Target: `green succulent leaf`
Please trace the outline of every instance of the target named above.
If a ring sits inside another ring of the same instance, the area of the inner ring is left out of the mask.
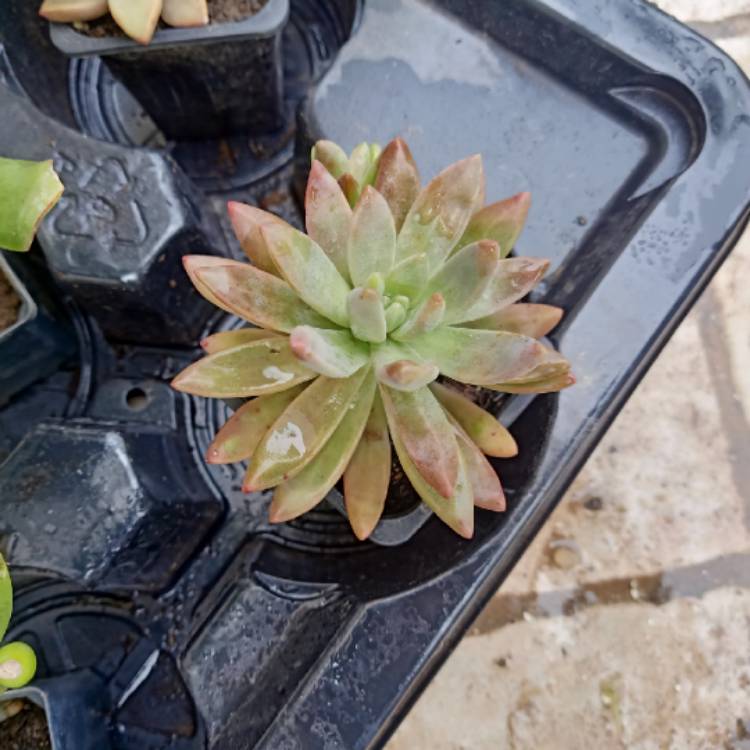
[[[563,315],[562,308],[546,304],[516,303],[501,309],[493,314],[470,323],[466,326],[491,330],[503,330],[528,336],[534,338],[542,338],[557,326]]]
[[[403,295],[409,299],[418,297],[428,282],[430,271],[427,256],[424,252],[411,256],[400,262],[394,266],[386,279],[385,286],[386,292],[392,295]]]
[[[506,499],[498,476],[492,466],[478,447],[452,417],[450,421],[454,424],[457,442],[472,492],[474,505],[484,509],[502,513],[506,508]]]
[[[549,261],[545,259],[521,258],[510,258],[499,261],[497,271],[483,293],[463,316],[463,321],[474,321],[485,318],[516,302],[530,292],[542,278],[549,266]]]
[[[6,563],[0,554],[0,641],[2,641],[8,627],[12,613],[13,597],[13,592],[10,574]]]
[[[566,361],[567,368],[561,363],[558,368],[559,373],[540,377],[530,376],[527,380],[520,379],[512,382],[498,383],[486,386],[487,388],[501,392],[520,394],[557,392],[575,384],[576,380],[573,374],[569,372],[569,366]]]
[[[291,228],[267,225],[261,229],[275,263],[288,283],[305,303],[329,320],[344,327],[349,325],[346,300],[350,287],[326,253],[312,239],[300,232]]]
[[[233,230],[243,251],[254,266],[270,274],[278,276],[279,272],[270,254],[261,232],[261,227],[270,224],[289,226],[285,221],[270,213],[249,205],[231,200],[228,204],[228,211]]]
[[[263,490],[274,486],[295,476],[319,453],[346,414],[361,388],[368,374],[368,368],[363,368],[347,379],[333,379],[320,376],[310,385],[285,409],[265,436],[254,453],[242,488],[246,492]]]
[[[222,308],[260,327],[287,333],[299,325],[311,325],[323,327],[333,327],[331,322],[302,302],[291,287],[283,280],[245,263],[230,262],[205,264],[202,256],[186,256],[185,261],[194,284],[202,294]],[[193,266],[193,259],[199,259]]]
[[[513,437],[497,418],[454,389],[436,382],[431,384],[430,388],[443,407],[456,421],[483,453],[496,457],[509,458],[518,454],[518,447]]]
[[[369,346],[354,338],[349,331],[319,329],[308,326],[301,326],[294,329],[290,336],[290,347],[295,356],[308,367],[320,374],[330,378],[347,378],[369,362]]]
[[[459,454],[453,430],[442,408],[429,389],[424,387],[412,392],[405,392],[381,385],[381,392],[390,430],[394,440],[399,440],[424,481],[445,498],[453,497],[459,472]]]
[[[524,225],[529,211],[531,196],[529,192],[523,192],[505,200],[489,205],[475,213],[457,245],[457,251],[465,246],[483,239],[493,240],[499,245],[501,258],[505,258],[513,248]]]
[[[63,192],[63,186],[58,177],[51,161],[37,162],[0,158],[0,248],[13,251],[25,252],[30,248],[39,224],[60,198]]]
[[[304,389],[304,383],[287,390],[254,398],[241,406],[224,425],[213,440],[206,453],[206,462],[213,464],[225,464],[238,462],[250,458],[262,439],[282,412]]]
[[[29,683],[35,675],[37,667],[37,661],[35,653],[31,647],[22,642],[14,642],[0,648],[0,689],[15,689],[20,688]]]
[[[394,219],[396,231],[400,230],[409,211],[419,192],[420,186],[420,177],[412,155],[406,143],[400,138],[396,138],[387,145],[380,157],[377,175],[375,181],[375,188],[385,199],[389,206]]]
[[[343,278],[349,280],[349,267],[347,261],[347,251],[352,223],[352,211],[348,201],[337,181],[320,161],[315,160],[311,167],[305,197],[306,226],[308,234],[324,251],[332,261]]]
[[[483,170],[480,156],[473,156],[456,163],[443,171],[420,192],[406,217],[398,238],[397,261],[422,252],[427,255],[428,266],[433,272],[440,268],[465,231],[481,192]]]
[[[411,347],[424,359],[435,363],[443,374],[460,382],[489,386],[493,384],[517,381],[535,380],[553,373],[560,374],[569,366],[566,360],[534,339],[509,332],[449,327],[445,327],[409,342]]]
[[[344,494],[347,513],[352,529],[359,540],[364,540],[372,533],[383,513],[390,483],[392,460],[390,439],[387,421],[380,393],[376,391],[364,431],[353,455],[346,468],[344,475]]]
[[[424,362],[420,356],[407,345],[389,340],[380,345],[373,348],[372,358],[375,365],[377,378],[382,383],[398,390],[407,391],[414,391],[430,383],[439,376],[439,368],[430,362]]]
[[[373,273],[387,274],[393,266],[396,248],[396,231],[392,214],[383,196],[370,186],[366,186],[354,211],[348,243],[348,266],[352,282],[357,286],[364,286]]]
[[[274,337],[280,335],[275,332],[260,328],[242,328],[213,334],[201,340],[200,345],[207,354],[211,354],[244,344]]]
[[[366,342],[379,343],[384,341],[386,337],[386,318],[381,295],[375,289],[358,287],[350,292],[347,299],[347,306],[352,334],[361,341]]]
[[[392,303],[385,311],[386,330],[389,333],[393,331],[405,322],[407,315],[407,309],[400,303]]]
[[[378,144],[361,143],[354,148],[349,158],[348,171],[357,183],[360,191],[365,187],[373,183],[376,175],[381,149]]]
[[[450,498],[445,498],[427,482],[412,459],[410,454],[399,437],[392,433],[393,443],[401,465],[410,482],[422,500],[441,520],[462,537],[469,539],[473,537],[474,523],[474,504],[471,484],[467,476],[463,458],[456,446],[457,464],[458,468],[455,488]],[[451,438],[457,447],[456,438],[452,434]]]
[[[430,280],[424,295],[440,292],[444,298],[446,307],[444,324],[460,323],[470,318],[472,310],[488,289],[500,267],[498,245],[491,241],[484,240],[467,246],[450,258]]]
[[[408,314],[405,321],[393,334],[393,339],[400,341],[405,341],[425,334],[439,327],[444,321],[446,310],[446,303],[443,295],[438,292],[434,292],[417,307]]]
[[[363,434],[373,402],[376,385],[374,375],[370,370],[340,423],[319,453],[294,477],[282,483],[276,488],[268,516],[272,523],[283,522],[299,516],[316,506],[333,488],[344,472]]]
[[[344,150],[334,142],[326,140],[320,140],[313,146],[311,156],[311,161],[319,161],[330,173],[337,181],[349,169],[349,158]]]
[[[272,338],[245,344],[209,355],[199,360],[181,372],[172,382],[172,387],[177,390],[201,396],[224,398],[257,396],[286,390],[298,384],[314,378],[318,375],[300,362],[293,353],[286,338]]]

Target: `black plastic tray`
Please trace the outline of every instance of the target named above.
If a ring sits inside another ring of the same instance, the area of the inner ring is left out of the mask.
[[[15,567],[19,592],[12,636],[31,640],[41,653],[40,704],[76,690],[97,713],[78,710],[66,729],[78,744],[58,742],[57,750],[101,747],[101,731],[113,748],[181,747],[348,750],[380,747],[529,543],[640,378],[747,224],[750,202],[750,86],[733,62],[705,40],[640,0],[505,0],[501,2],[371,0],[352,36],[303,108],[296,140],[299,173],[315,137],[326,136],[346,145],[404,135],[426,175],[470,152],[483,152],[492,199],[530,188],[534,195],[529,224],[517,247],[519,254],[551,256],[554,267],[538,297],[568,311],[553,340],[573,363],[579,384],[558,396],[510,401],[520,456],[500,465],[510,507],[503,516],[478,512],[475,539],[463,542],[432,518],[407,543],[392,547],[356,543],[338,512],[324,505],[299,521],[272,529],[265,521],[268,496],[241,496],[237,469],[204,466],[201,455],[226,407],[173,393],[165,381],[197,353],[189,346],[143,345],[137,330],[110,328],[105,339],[91,315],[70,311],[78,325],[82,352],[79,370],[58,373],[0,411],[0,459],[12,451],[0,468],[0,546]],[[34,119],[41,135],[15,155],[37,155],[43,135],[78,156],[67,185],[77,196],[84,190],[77,179],[92,161],[145,159],[174,178],[166,187],[194,205],[176,164],[163,154],[113,146],[93,148],[90,141],[41,116],[24,98],[3,91],[3,119]],[[293,169],[289,165],[202,182],[218,209],[226,196],[257,202],[299,221],[289,190]],[[60,211],[40,237],[49,263],[73,298],[86,272],[89,291],[100,282],[68,248]],[[207,201],[200,221],[185,208],[171,219],[216,253],[228,252]],[[213,330],[236,322],[201,312],[191,324]],[[175,153],[189,174],[202,174],[200,160]],[[34,75],[24,70],[16,77],[19,92]],[[3,134],[0,118],[0,150],[19,141]],[[66,720],[60,719],[55,736],[65,738]],[[144,301],[132,294],[133,315]]]

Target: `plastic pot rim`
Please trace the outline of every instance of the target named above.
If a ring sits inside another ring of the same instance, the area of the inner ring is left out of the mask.
[[[103,56],[124,54],[147,54],[151,51],[190,45],[210,45],[219,43],[257,39],[264,39],[279,33],[289,18],[290,8],[289,0],[268,0],[265,6],[255,14],[240,21],[211,24],[204,27],[194,28],[171,28],[158,30],[149,45],[143,45],[126,37],[92,37],[78,32],[69,24],[49,23],[50,38],[55,47],[65,54],[72,57]]]

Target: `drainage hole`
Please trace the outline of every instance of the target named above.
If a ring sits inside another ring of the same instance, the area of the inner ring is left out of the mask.
[[[134,387],[127,392],[125,398],[128,408],[134,411],[141,411],[148,406],[150,399],[149,395],[141,388],[137,387]]]

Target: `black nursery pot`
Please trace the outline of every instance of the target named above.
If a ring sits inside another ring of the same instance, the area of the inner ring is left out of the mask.
[[[22,281],[0,252],[0,275],[4,275],[21,301],[17,321],[10,327],[0,331],[0,407],[8,402],[10,398],[32,383],[54,372],[62,362],[73,354],[76,346],[72,330],[54,315],[45,302],[43,291],[31,277]]]
[[[283,74],[281,54],[281,35],[289,15],[289,0],[269,0],[257,14],[237,22],[210,24],[205,27],[190,29],[169,28],[157,31],[151,43],[145,46],[126,38],[97,38],[81,34],[68,24],[50,24],[51,39],[60,50],[71,57],[101,56],[114,76],[119,79],[140,103],[167,137],[176,140],[192,140],[212,138],[239,133],[260,135],[272,132],[283,125]]]

